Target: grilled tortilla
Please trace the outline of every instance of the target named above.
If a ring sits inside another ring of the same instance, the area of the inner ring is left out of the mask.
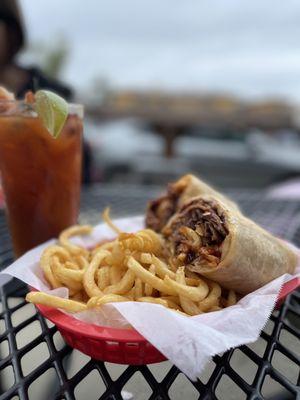
[[[146,226],[158,232],[162,230],[169,220],[184,203],[189,199],[199,195],[212,195],[216,198],[222,200],[230,209],[238,210],[238,206],[232,201],[193,175],[186,175],[174,183],[168,185],[167,192],[162,196],[150,202],[147,209],[146,216]]]
[[[166,239],[174,261],[180,265],[184,265],[190,270],[198,273],[217,282],[227,289],[232,289],[241,294],[247,294],[285,273],[294,273],[297,261],[297,257],[289,246],[260,227],[237,211],[221,201],[221,200],[211,196],[199,196],[186,201],[172,217],[162,230],[162,234]]]

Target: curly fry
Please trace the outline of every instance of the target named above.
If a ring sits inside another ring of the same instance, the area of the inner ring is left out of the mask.
[[[202,280],[199,277],[199,284],[197,287],[193,287],[182,284],[175,281],[174,281],[167,276],[166,276],[163,282],[169,287],[174,289],[176,293],[180,294],[194,301],[200,301],[204,299],[207,295],[209,291],[208,285]]]
[[[29,302],[36,304],[40,304],[48,306],[51,304],[52,307],[63,309],[70,312],[78,312],[86,310],[87,308],[86,304],[76,301],[62,298],[41,292],[29,292],[26,296],[26,300]]]
[[[108,207],[103,211],[102,216],[102,217],[104,221],[115,233],[120,234],[122,232],[112,221],[110,217],[110,208]]]
[[[85,225],[81,226],[80,225],[76,225],[71,227],[64,230],[59,236],[59,241],[60,245],[64,247],[66,249],[71,253],[76,254],[83,254],[81,253],[87,254],[87,250],[70,242],[70,237],[81,235],[85,235],[90,234],[93,228],[89,225]]]
[[[153,292],[153,287],[147,283],[145,283],[145,294],[147,297],[152,296]],[[155,265],[151,264],[149,268],[149,272],[153,275],[155,275]]]
[[[90,297],[98,296],[102,296],[103,292],[100,290],[95,281],[95,274],[101,263],[109,254],[109,252],[105,250],[96,253],[87,269],[84,272],[83,281],[83,285],[86,292]]]
[[[114,294],[105,294],[107,295],[100,296],[96,296],[91,298],[87,303],[87,308],[91,308],[98,307],[104,304],[116,302],[121,302],[130,301],[130,299],[124,296],[122,296]]]
[[[42,268],[46,278],[52,288],[57,288],[62,286],[62,284],[60,280],[55,277],[52,270],[53,256],[55,255],[60,256],[61,259],[66,260],[68,259],[69,255],[69,253],[63,248],[59,246],[55,245],[46,248],[43,252],[41,256],[40,263],[41,268]]]
[[[229,290],[227,301],[227,302],[226,306],[228,307],[236,304],[237,302],[237,297],[236,293],[232,290]]]
[[[137,301],[140,302],[144,302],[158,304],[168,308],[168,301],[164,299],[160,298],[157,298],[149,296],[147,296],[143,297],[137,298]]]
[[[122,248],[127,249],[133,251],[147,252],[151,252],[155,254],[159,254],[162,249],[162,240],[160,236],[155,232],[149,229],[145,229],[136,233],[120,233],[119,237],[119,241]]]
[[[118,283],[115,284],[107,287],[104,289],[104,293],[107,294],[115,294],[120,295],[124,294],[130,290],[132,289],[135,279],[135,275],[132,271],[128,270],[127,270],[125,274]]]
[[[103,266],[99,268],[97,272],[97,280],[98,286],[100,290],[104,290],[105,288],[106,287],[110,285],[110,268],[112,267],[107,266]]]
[[[199,309],[203,312],[207,311],[213,307],[218,307],[220,298],[221,296],[221,288],[219,284],[215,282],[211,281],[207,283],[209,284],[210,291],[207,297],[203,300],[198,303],[198,305]]]
[[[137,277],[135,279],[135,283],[133,289],[134,299],[136,299],[143,296],[143,283],[141,279]]]
[[[57,256],[53,257],[53,271],[56,277],[63,283],[64,283],[69,280],[73,281],[77,283],[82,283],[84,271],[80,270],[75,270],[64,267],[64,266],[59,260]]]
[[[200,309],[198,308],[197,304],[188,298],[180,294],[179,293],[179,297],[181,308],[182,306],[183,311],[189,315],[197,315],[201,313]],[[181,284],[186,285],[186,281],[184,269],[183,267],[179,267],[176,273],[176,281]]]
[[[171,295],[175,295],[176,294],[176,290],[169,286],[161,279],[150,273],[150,272],[143,268],[141,264],[132,257],[130,257],[128,261],[128,268],[134,272],[136,276],[137,276],[142,279],[143,282],[147,283],[153,287],[154,288],[163,293]]]

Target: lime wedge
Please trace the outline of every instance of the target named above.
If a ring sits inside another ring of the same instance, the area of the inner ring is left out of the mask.
[[[38,90],[35,94],[36,111],[44,126],[54,138],[58,137],[64,125],[67,118],[68,112],[68,105],[66,101],[62,98],[56,94],[50,91],[44,90]]]

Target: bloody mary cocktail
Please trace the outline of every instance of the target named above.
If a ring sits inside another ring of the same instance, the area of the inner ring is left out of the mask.
[[[76,223],[79,209],[80,184],[81,180],[82,136],[82,127],[83,107],[78,105],[70,105],[67,120],[58,138],[53,138],[46,129],[34,111],[34,106],[26,103],[14,101],[8,104],[0,100],[0,168],[10,230],[12,235],[14,250],[16,257],[37,245],[51,238],[55,237],[65,228]]]

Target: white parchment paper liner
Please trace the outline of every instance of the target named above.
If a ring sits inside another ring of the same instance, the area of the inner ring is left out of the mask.
[[[138,331],[174,364],[193,380],[197,378],[213,355],[223,352],[233,347],[256,341],[261,331],[265,325],[274,307],[278,295],[283,283],[295,277],[300,277],[300,262],[294,275],[285,274],[256,291],[244,297],[236,305],[217,312],[208,313],[193,317],[186,317],[156,304],[131,302],[115,303],[111,305],[106,305],[100,310],[86,311],[72,315],[81,320],[98,325],[121,327],[131,324]],[[50,290],[39,267],[39,260],[41,253],[45,247],[55,241],[51,240],[44,244],[39,246],[25,254],[2,272],[13,276],[38,289],[64,297],[68,297],[68,289],[63,289]],[[96,226],[91,235],[79,238],[74,238],[74,243],[89,247],[104,239],[111,239],[116,235],[106,226],[101,224]],[[143,217],[133,217],[114,221],[123,231],[133,232],[143,228]]]

